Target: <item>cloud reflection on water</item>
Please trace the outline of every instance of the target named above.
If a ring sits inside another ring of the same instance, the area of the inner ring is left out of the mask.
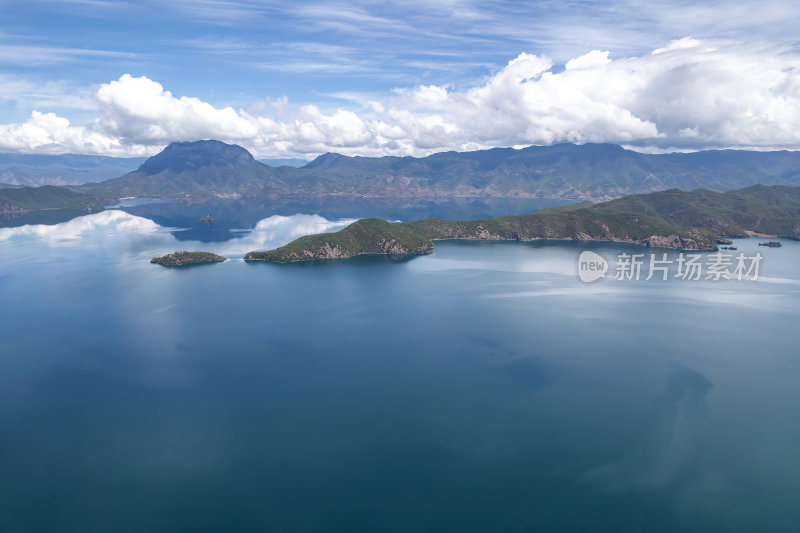
[[[73,245],[72,241],[82,239],[87,236],[106,236],[124,233],[129,234],[143,234],[156,232],[162,229],[159,225],[148,219],[134,216],[119,210],[106,210],[101,212],[74,218],[66,222],[50,225],[38,224],[7,228],[0,228],[0,241],[36,239],[55,245],[62,243],[66,245]]]
[[[149,219],[113,209],[75,218],[69,221],[51,225],[28,225],[10,228],[0,228],[0,243],[12,241],[32,241],[52,247],[87,246],[111,240],[135,250],[146,249],[155,253],[168,253],[178,250],[206,250],[232,257],[242,256],[249,251],[274,248],[307,234],[337,231],[352,223],[355,219],[329,220],[318,215],[300,214],[289,216],[270,216],[259,221],[254,228],[238,230],[229,241],[210,243],[178,240],[173,233],[181,229],[163,227]]]

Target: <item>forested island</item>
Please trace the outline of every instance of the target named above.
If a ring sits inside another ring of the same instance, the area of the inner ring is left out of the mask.
[[[176,252],[160,257],[155,257],[151,259],[151,263],[167,266],[176,267],[212,263],[227,261],[225,257],[208,252],[196,251],[197,252],[182,251]]]

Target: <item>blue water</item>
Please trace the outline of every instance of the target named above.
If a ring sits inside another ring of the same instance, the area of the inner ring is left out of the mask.
[[[182,232],[117,209],[56,224],[0,229],[0,532],[339,531],[454,532],[609,531],[798,531],[800,527],[800,386],[800,357],[795,340],[800,309],[800,243],[785,241],[782,249],[758,248],[756,239],[736,241],[739,251],[764,254],[758,281],[579,281],[575,269],[578,252],[589,248],[609,259],[643,249],[623,245],[560,243],[438,243],[432,255],[401,261],[366,256],[347,261],[289,265],[247,264],[240,260],[245,251],[272,247],[305,232],[339,228],[347,221],[310,215],[265,217],[253,231],[234,231],[228,240],[202,243],[176,237]],[[150,265],[149,258],[179,249],[203,249],[228,254],[229,262],[180,270]]]

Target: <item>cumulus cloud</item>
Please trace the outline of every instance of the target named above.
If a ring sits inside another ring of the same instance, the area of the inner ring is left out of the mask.
[[[732,147],[800,149],[800,52],[771,46],[683,38],[641,56],[616,58],[607,50],[592,50],[559,66],[542,55],[523,53],[480,83],[464,89],[435,85],[396,89],[384,97],[350,109],[323,110],[314,105],[291,106],[285,99],[268,100],[238,109],[216,107],[195,97],[176,96],[152,79],[127,75],[102,85],[95,94],[100,116],[92,125],[76,126],[53,114],[34,112],[27,122],[0,126],[0,148],[7,150],[125,154],[153,153],[171,141],[215,138],[240,144],[262,156],[306,156],[329,151],[365,155],[419,155],[444,150],[568,142],[613,142],[650,150]]]
[[[134,155],[144,155],[153,151],[151,146],[131,144],[89,126],[73,126],[67,118],[60,117],[53,113],[43,113],[34,110],[25,122],[0,125],[0,150],[30,153],[81,153],[119,156]]]
[[[128,142],[147,144],[162,144],[177,139],[218,137],[232,140],[245,141],[258,136],[258,127],[254,122],[230,107],[219,109],[196,98],[183,96],[176,98],[160,84],[145,77],[135,78],[126,73],[120,79],[101,86],[96,94],[102,113],[100,124],[105,131]]]
[[[565,66],[566,71],[577,68],[581,68],[599,65],[603,65],[610,62],[609,55],[609,51],[594,50],[586,54],[568,61]]]

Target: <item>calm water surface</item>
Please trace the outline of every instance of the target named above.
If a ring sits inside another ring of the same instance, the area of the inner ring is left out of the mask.
[[[271,214],[222,240],[200,243],[151,219],[116,210],[49,225],[0,229],[0,532],[338,531],[431,532],[544,531],[800,531],[800,398],[797,326],[800,315],[800,243],[784,241],[783,249],[758,248],[756,240],[736,241],[740,251],[764,254],[760,281],[726,282],[650,281],[581,283],[576,276],[576,257],[587,246],[570,243],[438,243],[433,255],[401,261],[364,257],[342,262],[288,265],[246,264],[240,258],[249,250],[270,248],[304,233],[339,229],[356,213],[335,216]],[[228,254],[227,263],[176,270],[148,264],[149,258],[179,249],[203,249]],[[587,247],[610,259],[634,247],[596,244]]]

